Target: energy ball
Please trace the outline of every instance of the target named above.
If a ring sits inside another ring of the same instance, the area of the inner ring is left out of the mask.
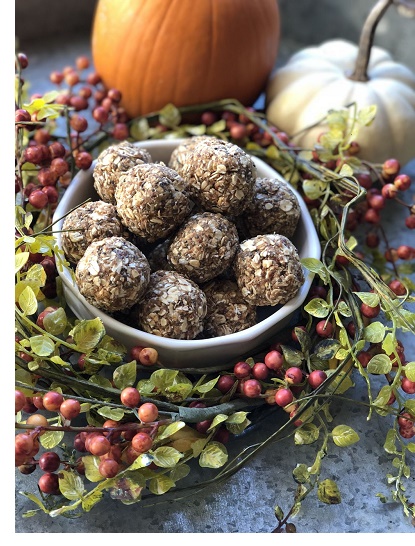
[[[161,270],[151,274],[150,281],[145,294],[138,306],[138,327],[146,332],[159,336],[176,339],[195,339],[197,335],[203,331],[203,323],[207,310],[205,294],[196,283],[174,271],[165,271]]]
[[[79,291],[91,305],[110,313],[128,309],[138,302],[145,292],[150,279],[150,267],[146,257],[136,246],[122,237],[109,237],[90,244],[76,266],[75,276]]]
[[[256,306],[249,303],[245,300],[236,282],[229,280],[218,280],[214,279],[202,288],[206,296],[207,302],[207,313],[205,319],[205,332],[208,337],[217,337],[235,333],[246,329],[256,324]]]
[[[115,191],[120,175],[128,170],[135,165],[143,163],[152,163],[152,158],[149,152],[132,144],[127,141],[122,142],[111,145],[100,153],[96,161],[93,171],[94,187],[101,199],[115,205]]]
[[[178,173],[163,164],[142,164],[135,166],[120,176],[115,192],[116,206],[118,214],[126,227],[133,233],[143,238],[148,242],[154,242],[171,234],[189,215],[194,204],[185,193],[185,183]]]
[[[286,303],[295,296],[304,282],[304,274],[297,249],[287,237],[278,234],[257,235],[259,236],[243,241],[240,245],[234,260],[234,268],[236,280],[244,298],[248,302],[257,306],[273,306]]]
[[[180,170],[181,176],[189,183],[191,195],[196,204],[206,211],[221,213],[231,217],[240,215],[244,211],[252,197],[257,170],[253,159],[237,145],[217,139],[202,139],[186,154],[187,156]]]
[[[254,193],[253,198],[243,213],[242,218],[250,237],[252,237],[262,234],[277,233],[290,238],[294,235],[301,213],[300,205],[296,196],[287,182],[282,180],[266,178],[257,178],[254,185]]]
[[[107,237],[118,236],[124,236],[125,229],[118,216],[115,206],[109,203],[100,200],[98,201],[88,202],[80,206],[68,214],[63,221],[61,239],[64,252],[66,257],[71,263],[76,264],[82,257],[88,246],[93,242]]]
[[[188,162],[189,153],[193,151],[194,147],[201,141],[208,142],[215,144],[219,142],[224,142],[215,137],[211,137],[206,135],[201,135],[184,139],[183,142],[176,147],[171,154],[168,166],[177,172],[182,176],[184,167]]]
[[[167,259],[172,269],[184,275],[197,283],[209,281],[223,272],[231,265],[238,247],[239,241],[236,225],[222,215],[209,212],[195,214],[185,221],[173,238],[167,253]]]

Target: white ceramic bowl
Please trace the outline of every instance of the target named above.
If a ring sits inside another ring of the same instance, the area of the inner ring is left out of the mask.
[[[166,367],[175,368],[193,368],[226,367],[253,354],[277,333],[288,324],[293,315],[306,298],[314,275],[305,270],[305,281],[296,296],[280,308],[266,307],[260,308],[260,321],[255,325],[240,332],[215,338],[198,340],[176,340],[153,335],[126,325],[116,320],[104,312],[89,304],[79,292],[69,269],[65,268],[59,273],[62,280],[65,298],[70,308],[78,318],[88,319],[101,318],[108,334],[125,345],[127,350],[136,345],[152,347],[158,350],[160,362]],[[54,231],[58,247],[62,248],[60,231],[62,228],[63,216],[75,207],[89,198],[95,201],[98,197],[93,186],[93,170],[95,161],[88,171],[81,171],[75,176],[62,198],[54,214]],[[320,258],[320,243],[307,207],[298,192],[294,191],[301,208],[301,216],[293,241],[299,252],[300,258]],[[167,164],[172,151],[182,140],[167,139],[142,141],[135,144],[149,151],[154,161],[161,161]],[[253,157],[259,177],[282,178],[277,172],[262,160]]]

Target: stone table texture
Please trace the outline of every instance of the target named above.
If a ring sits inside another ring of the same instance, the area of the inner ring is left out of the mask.
[[[25,512],[36,507],[33,503],[21,495],[19,491],[37,492],[35,473],[31,476],[16,475],[15,533],[58,533],[63,534],[88,533],[271,533],[277,523],[274,513],[276,503],[287,513],[291,505],[296,486],[291,473],[297,463],[312,464],[318,445],[298,447],[290,437],[267,446],[241,470],[227,481],[193,493],[179,501],[163,502],[154,506],[125,505],[105,497],[91,512],[78,519],[60,518],[53,519],[42,513],[32,518],[22,518]],[[390,497],[385,476],[393,471],[392,457],[383,450],[383,443],[391,421],[376,414],[367,422],[367,409],[358,403],[367,399],[366,387],[361,377],[354,374],[355,387],[348,392],[349,403],[333,403],[331,411],[336,423],[349,425],[360,435],[360,441],[349,448],[340,448],[331,443],[322,467],[322,477],[335,480],[340,490],[342,501],[339,505],[326,505],[319,501],[314,491],[307,497],[298,514],[290,520],[297,526],[297,533],[413,533],[415,529],[403,515],[401,505],[393,502],[382,504],[375,494],[380,493]],[[318,8],[323,15],[329,9],[329,14],[342,13],[328,31],[324,26],[325,15],[320,19],[310,6],[316,2],[297,1],[298,11],[287,1],[281,1],[281,8],[287,16],[282,35],[280,63],[291,53],[306,45],[347,32],[351,39],[357,39],[357,31],[365,11],[373,4],[369,1],[361,2],[354,17],[347,2],[323,0]],[[22,30],[26,46],[23,50],[29,57],[30,65],[24,75],[31,85],[31,92],[43,93],[51,88],[48,78],[50,71],[72,64],[79,55],[89,55],[89,39],[87,31],[69,39],[53,37],[41,39]],[[270,415],[254,430],[246,433],[229,449],[237,451],[238,447],[254,444],[276,429],[283,416],[276,412]],[[387,219],[386,228],[391,246],[402,244],[415,245],[415,232],[402,229],[403,222],[399,209]],[[386,30],[379,36],[398,54],[404,52],[409,62],[414,60],[403,47],[403,42],[392,43]],[[407,335],[404,340],[407,361],[415,360],[414,336]],[[408,496],[415,500],[415,480],[413,476],[408,483]],[[23,17],[19,28],[25,29],[23,1],[16,1],[16,8]],[[415,179],[415,159],[402,169]],[[327,34],[312,35],[314,20]],[[385,26],[398,24],[396,15],[391,16]],[[299,27],[296,18],[307,19],[307,25]],[[79,9],[80,2],[65,3]],[[408,22],[399,23],[407,33]]]

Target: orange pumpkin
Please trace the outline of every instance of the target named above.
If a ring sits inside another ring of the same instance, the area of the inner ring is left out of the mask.
[[[107,88],[115,88],[122,92],[122,105],[130,116],[134,117],[156,111],[171,103],[178,107],[203,103],[228,98],[235,98],[247,106],[252,105],[264,89],[276,61],[280,37],[280,15],[277,0],[98,0],[92,28],[92,56],[95,68]]]

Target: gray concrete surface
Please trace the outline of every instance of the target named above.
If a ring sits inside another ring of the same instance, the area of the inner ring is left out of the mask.
[[[31,534],[55,533],[65,535],[99,533],[255,533],[268,534],[277,526],[273,508],[278,503],[285,512],[291,504],[295,487],[291,474],[296,463],[310,464],[313,460],[314,446],[295,447],[291,438],[270,445],[226,483],[206,489],[180,501],[146,507],[139,504],[127,506],[107,498],[80,519],[51,518],[41,513],[33,518],[23,519],[23,514],[35,506],[18,491],[36,491],[35,477],[16,474],[15,532]],[[342,496],[342,504],[329,506],[321,503],[313,493],[305,500],[299,513],[292,521],[296,524],[298,533],[413,533],[414,529],[403,515],[400,504],[390,502],[383,505],[375,495],[379,492],[389,496],[385,474],[392,472],[391,459],[382,448],[389,421],[375,415],[370,422],[366,422],[367,412],[358,402],[366,398],[366,388],[360,377],[355,377],[356,386],[349,394],[351,403],[335,404],[332,413],[337,423],[352,426],[360,436],[360,441],[349,448],[331,447],[323,463],[323,477],[336,480]],[[368,1],[353,2],[353,10],[348,2],[333,1],[309,2],[305,0],[293,2],[281,0],[280,4],[286,19],[282,37],[280,63],[289,54],[298,48],[331,36],[356,35],[357,21],[372,3]],[[33,92],[43,92],[50,89],[48,75],[50,71],[72,63],[79,54],[89,54],[89,36],[85,33],[68,37],[31,36],[25,49],[31,63],[25,77],[31,82]],[[281,417],[277,414],[266,419],[261,426],[243,437],[231,448],[254,444],[275,428]],[[398,212],[388,220],[387,228],[392,246],[402,241],[401,218]],[[384,37],[398,56],[405,49],[406,29]],[[406,336],[405,341],[407,360],[415,360],[415,345],[413,336]],[[26,17],[23,4],[27,5],[27,0],[17,0],[16,9],[20,17]],[[415,481],[413,476],[408,483],[408,495],[415,499]],[[413,21],[399,20],[400,29],[413,28]],[[405,170],[415,178],[415,160]],[[405,243],[415,245],[413,233],[406,235]],[[413,55],[403,55],[409,64],[414,63]],[[74,13],[81,2],[73,1]],[[326,16],[330,17],[331,25],[327,24]]]

